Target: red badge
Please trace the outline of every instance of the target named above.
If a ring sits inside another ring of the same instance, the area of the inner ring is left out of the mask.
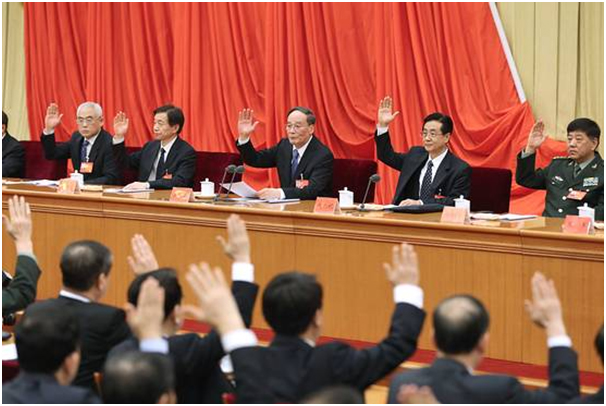
[[[93,172],[93,168],[94,166],[93,162],[82,162],[80,166],[80,171],[78,172],[85,174],[89,174]]]
[[[585,196],[586,196],[587,192],[583,191],[573,190],[566,196],[567,198],[568,199],[580,201],[582,201]]]
[[[172,174],[171,174],[167,172],[162,178],[162,179],[171,180],[172,178]]]
[[[309,180],[299,179],[297,180],[296,181],[296,188],[301,189],[305,187],[309,186]]]

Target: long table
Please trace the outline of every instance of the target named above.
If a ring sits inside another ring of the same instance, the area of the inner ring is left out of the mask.
[[[386,335],[393,306],[392,291],[381,264],[389,260],[393,244],[409,241],[418,251],[428,317],[418,348],[431,350],[431,312],[440,300],[455,293],[471,293],[483,301],[491,314],[489,357],[522,363],[546,365],[547,355],[544,333],[530,322],[524,312],[523,300],[530,297],[530,276],[539,269],[555,281],[562,302],[568,331],[580,356],[580,370],[602,372],[602,366],[593,348],[593,337],[604,319],[604,232],[588,236],[561,233],[562,219],[540,218],[528,221],[487,225],[457,225],[440,223],[440,214],[410,214],[346,211],[338,215],[313,214],[313,201],[280,205],[197,202],[171,203],[167,191],[125,196],[105,193],[58,194],[53,189],[26,185],[3,185],[3,213],[7,210],[6,200],[14,194],[25,196],[33,210],[35,251],[43,270],[37,298],[55,297],[62,283],[58,257],[67,244],[77,239],[95,239],[108,246],[115,256],[105,303],[123,306],[127,288],[133,277],[126,263],[131,235],[142,233],[155,249],[160,265],[174,267],[183,276],[189,263],[205,261],[229,271],[229,261],[214,238],[225,233],[226,218],[233,212],[242,216],[250,232],[257,280],[263,288],[276,273],[290,269],[316,273],[324,287],[324,335],[376,343]],[[10,238],[3,229],[3,268],[13,270],[15,254]],[[253,327],[267,328],[257,304]],[[192,303],[192,293],[182,278],[186,303]]]

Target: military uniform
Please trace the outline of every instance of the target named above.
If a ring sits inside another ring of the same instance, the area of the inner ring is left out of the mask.
[[[578,207],[586,204],[595,209],[595,219],[603,222],[604,216],[603,204],[604,200],[604,161],[596,150],[594,159],[575,177],[574,172],[575,161],[567,157],[555,157],[545,169],[535,169],[535,163],[536,153],[522,158],[522,152],[517,157],[516,182],[523,186],[534,189],[543,189],[547,190],[545,206],[543,217],[564,217],[568,215],[578,215]],[[583,197],[573,198],[570,192],[577,191],[586,193]]]

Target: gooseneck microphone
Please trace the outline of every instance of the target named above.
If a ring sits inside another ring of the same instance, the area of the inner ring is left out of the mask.
[[[369,179],[365,193],[363,200],[359,208],[360,211],[365,211],[365,205],[369,190],[372,183],[378,183],[381,179],[381,178],[378,174],[374,174],[369,177]]]
[[[228,198],[232,188],[236,174],[243,174],[245,171],[245,169],[243,165],[239,165],[241,166],[238,166],[233,170],[231,179],[230,183],[226,196],[226,198]]]
[[[215,202],[219,199],[221,195],[221,191],[223,188],[223,184],[228,173],[234,173],[236,169],[236,165],[230,164],[225,168],[223,176],[221,181],[219,185],[219,189],[218,193],[216,193],[214,199],[213,197],[213,202]]]

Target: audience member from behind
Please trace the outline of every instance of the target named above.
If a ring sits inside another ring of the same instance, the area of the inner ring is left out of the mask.
[[[21,178],[25,177],[25,149],[18,140],[11,136],[8,132],[8,115],[2,110],[2,177],[10,177]]]
[[[20,374],[12,381],[2,386],[2,403],[44,404],[53,403],[74,404],[72,403],[99,403],[98,399],[89,389],[77,387],[70,385],[76,375],[80,361],[80,350],[79,346],[80,332],[77,318],[72,312],[52,301],[46,301],[31,305],[15,329],[15,340],[19,358]]]
[[[79,370],[74,384],[95,389],[93,374],[101,370],[107,354],[112,347],[128,338],[131,334],[123,310],[100,303],[108,288],[109,282],[109,276],[113,261],[113,256],[109,249],[96,241],[81,240],[70,244],[64,249],[60,261],[63,285],[58,298],[53,300],[74,312],[80,325],[81,331],[82,358]]]
[[[23,197],[14,196],[8,200],[8,207],[9,217],[3,215],[3,223],[7,232],[15,242],[15,246],[17,253],[17,259],[15,276],[7,287],[2,289],[2,311],[3,317],[17,311],[24,309],[35,300],[38,280],[41,272],[34,254],[32,238],[32,219],[30,206]]]
[[[571,403],[597,404],[604,404],[604,386],[601,387],[595,394],[584,397],[577,398],[570,402]],[[598,331],[596,335],[594,343],[597,352],[600,357],[603,365],[604,361],[604,326],[602,325]]]
[[[296,272],[289,272],[278,275],[268,284],[263,295],[263,315],[276,334],[268,348],[257,347],[239,350],[248,353],[242,360],[256,365],[260,370],[265,385],[256,385],[266,388],[277,402],[299,402],[307,396],[325,387],[342,384],[352,386],[361,393],[368,387],[388,374],[409,357],[415,350],[425,315],[422,309],[423,293],[418,285],[419,275],[417,257],[411,245],[394,246],[392,263],[384,265],[388,279],[394,286],[395,307],[388,336],[374,347],[358,350],[342,342],[317,345],[323,327],[322,306],[322,287],[313,275]]]
[[[403,385],[411,384],[430,387],[438,401],[442,403],[563,403],[579,395],[579,379],[576,353],[572,348],[572,343],[566,332],[562,315],[561,305],[553,281],[549,281],[539,272],[532,277],[532,301],[525,301],[526,308],[532,321],[546,331],[549,354],[549,387],[545,390],[528,391],[515,377],[500,375],[475,375],[474,371],[482,360],[487,350],[489,338],[489,315],[482,303],[476,298],[466,295],[456,295],[443,300],[433,312],[434,341],[438,351],[438,356],[431,366],[417,370],[403,373],[393,379],[389,391],[389,403],[396,403],[398,393]]]

